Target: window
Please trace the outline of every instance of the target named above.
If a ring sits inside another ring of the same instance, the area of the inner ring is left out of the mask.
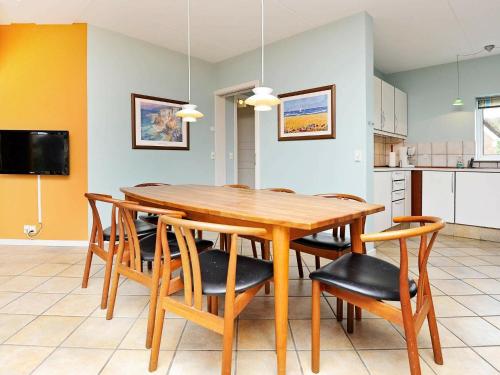
[[[489,161],[500,161],[500,96],[489,96],[489,97],[476,98],[477,107],[476,108],[476,160]]]

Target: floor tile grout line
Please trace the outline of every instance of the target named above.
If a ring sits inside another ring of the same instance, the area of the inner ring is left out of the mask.
[[[180,335],[178,341],[171,359],[167,370],[166,375],[169,375],[171,370],[176,356],[179,349],[180,343],[181,341],[187,326],[188,321],[186,319]]]

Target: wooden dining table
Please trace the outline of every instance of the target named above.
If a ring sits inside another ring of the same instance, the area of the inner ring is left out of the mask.
[[[182,211],[186,213],[188,219],[215,223],[265,228],[267,232],[264,238],[273,242],[273,254],[275,294],[275,321],[277,364],[277,374],[286,374],[286,359],[288,315],[289,241],[294,239],[349,223],[352,252],[362,252],[362,244],[360,238],[363,228],[363,219],[368,215],[385,210],[383,205],[335,199],[326,199],[322,197],[282,193],[264,190],[238,189],[225,187],[198,185],[166,185],[164,186],[136,187],[124,187],[120,190],[125,194],[125,198],[142,204]]]

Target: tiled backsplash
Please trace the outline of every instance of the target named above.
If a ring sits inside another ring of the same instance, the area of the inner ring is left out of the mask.
[[[449,142],[445,142],[419,143],[412,146],[416,146],[416,155],[409,161],[418,166],[447,167],[456,167],[459,159],[467,166],[470,160],[474,157],[475,151],[475,141],[451,141]]]
[[[459,159],[463,162],[466,168],[469,162],[475,155],[475,141],[450,141],[448,142],[433,142],[413,144],[405,144],[409,147],[415,147],[415,155],[409,158],[410,164],[420,167],[456,167]],[[374,166],[378,167],[387,166],[389,163],[389,153],[392,145],[396,155],[396,165],[399,165],[399,156],[398,151],[399,147],[403,145],[403,140],[397,138],[375,135],[374,138]],[[500,168],[500,163],[494,162],[474,162],[474,168]]]

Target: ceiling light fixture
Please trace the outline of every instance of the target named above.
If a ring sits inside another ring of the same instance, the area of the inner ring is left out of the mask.
[[[254,95],[245,100],[245,104],[254,106],[254,111],[270,111],[272,107],[280,103],[280,100],[272,94],[272,88],[267,87],[263,86],[264,84],[264,0],[261,0],[261,86],[253,88]]]
[[[202,118],[204,115],[196,109],[196,105],[190,103],[191,101],[191,49],[190,26],[190,0],[187,0],[187,28],[188,50],[188,104],[182,105],[182,109],[176,113],[176,116],[182,118],[182,122],[196,122],[198,118]]]
[[[459,65],[459,55],[457,55],[456,57],[456,61],[457,79],[457,96],[455,100],[453,101],[452,105],[455,106],[463,106],[464,104],[463,100],[460,97],[460,84]]]

